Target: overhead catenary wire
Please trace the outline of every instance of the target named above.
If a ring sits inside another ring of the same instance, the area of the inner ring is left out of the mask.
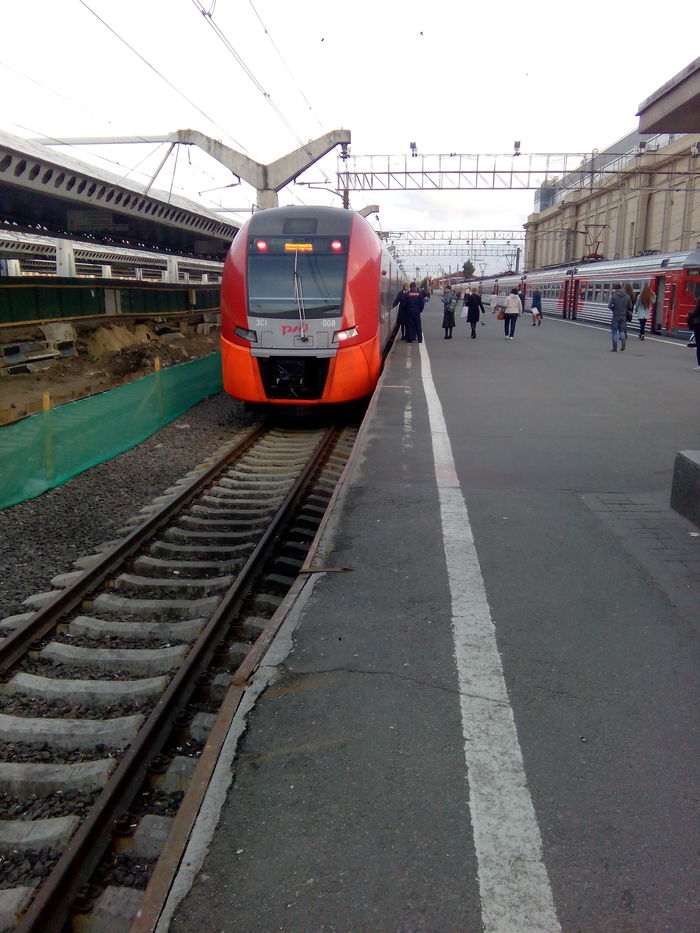
[[[317,123],[319,128],[323,130],[324,126],[318,117],[296,78],[292,72],[262,19],[252,0],[248,1],[259,22],[265,34],[272,45],[279,58],[307,106]],[[326,181],[330,184],[330,180],[327,175],[322,166],[319,166],[321,173]],[[213,15],[213,11],[216,4],[216,0],[214,0],[210,14]],[[298,200],[302,203],[304,202],[297,196]]]
[[[85,0],[78,1],[97,19],[121,42],[162,80],[191,106],[195,108],[205,119],[220,130],[245,152],[249,151],[240,142],[235,139],[219,124],[178,88],[139,52],[97,13],[93,10]]]
[[[212,12],[205,9],[204,3],[200,0],[191,0],[195,7],[202,15],[205,21],[214,32],[246,74],[256,88],[266,100],[283,124],[297,141],[299,145],[311,157],[311,152],[274,101],[271,96],[234,47],[223,31],[214,20]]]
[[[79,100],[75,98],[69,97],[52,87],[47,86],[36,79],[13,67],[4,62],[0,62],[0,66],[10,71],[47,92],[63,100],[70,105],[80,108],[93,116],[104,116],[86,106]],[[111,124],[111,120],[107,120],[107,125]]]
[[[252,0],[249,0],[249,4],[260,24],[264,32],[274,49],[287,72],[297,88],[298,91],[320,128],[324,128],[323,124],[314,111],[312,106],[288,65],[286,61],[261,17]],[[214,2],[212,6],[211,14],[213,14]]]

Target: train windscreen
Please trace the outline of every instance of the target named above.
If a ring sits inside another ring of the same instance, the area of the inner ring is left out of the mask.
[[[341,313],[347,262],[347,238],[322,238],[306,237],[303,241],[298,237],[251,237],[249,242],[247,279],[248,285],[248,315],[261,317],[276,316],[297,316],[301,304],[306,318],[318,318]]]

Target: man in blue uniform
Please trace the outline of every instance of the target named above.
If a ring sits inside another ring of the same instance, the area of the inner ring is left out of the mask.
[[[411,282],[409,286],[409,290],[405,300],[405,304],[407,320],[407,342],[412,342],[415,340],[422,343],[422,336],[421,315],[424,305],[424,299],[422,293],[417,287],[415,282]]]

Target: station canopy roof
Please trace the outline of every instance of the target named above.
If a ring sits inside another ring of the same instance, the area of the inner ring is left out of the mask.
[[[221,215],[183,197],[140,184],[75,158],[60,147],[47,146],[0,131],[0,202],[2,206],[2,222],[13,221],[20,226],[43,225],[51,232],[77,232],[117,236],[146,241],[149,245],[198,252],[218,252],[228,248],[239,226],[224,220]]]

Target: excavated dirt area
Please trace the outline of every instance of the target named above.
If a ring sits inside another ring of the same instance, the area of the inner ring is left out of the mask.
[[[30,364],[35,371],[0,376],[0,425],[9,424],[41,410],[44,394],[49,393],[51,407],[101,392],[109,388],[134,380],[154,371],[156,358],[160,360],[160,367],[165,368],[216,352],[219,348],[219,331],[216,325],[150,321],[136,325],[127,324],[75,327],[73,343],[74,354]],[[38,330],[30,328],[11,334],[3,333],[2,342],[38,340],[45,336]]]

